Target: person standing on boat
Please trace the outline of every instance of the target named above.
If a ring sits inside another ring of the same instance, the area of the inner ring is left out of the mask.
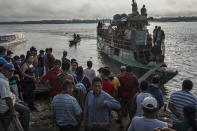
[[[165,37],[165,34],[163,30],[162,31],[160,26],[159,26],[157,31],[156,40],[157,44],[160,45],[161,45],[162,41],[164,41]]]
[[[77,40],[80,40],[81,39],[80,34],[77,34]]]
[[[130,41],[132,36],[131,35],[132,31],[130,29],[126,29],[124,32],[125,38],[127,41]]]
[[[132,73],[132,67],[130,66],[126,66],[126,72],[121,73],[118,77],[118,78],[120,82],[119,94],[121,106],[122,108],[122,112],[125,117],[129,114],[130,118],[132,117],[132,113],[131,111],[132,107],[132,103],[133,99],[136,94],[137,91],[139,91],[139,83],[138,79],[136,75]]]
[[[157,39],[157,35],[158,27],[156,25],[155,28],[153,31],[153,44],[155,45]]]
[[[137,14],[138,13],[138,9],[137,4],[135,0],[132,0],[132,12],[133,14]]]
[[[143,7],[141,9],[141,15],[147,17],[147,11],[145,7],[145,5],[143,5]]]
[[[77,37],[76,33],[74,33],[73,38],[75,41],[77,38]]]

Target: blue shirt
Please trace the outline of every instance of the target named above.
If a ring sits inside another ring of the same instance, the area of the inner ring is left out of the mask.
[[[148,91],[149,93],[153,95],[153,97],[155,97],[158,102],[158,104],[159,108],[163,107],[164,103],[163,99],[163,95],[161,89],[158,87],[152,84],[150,86],[149,84]]]
[[[181,90],[181,91],[174,92],[170,97],[169,102],[174,105],[175,110],[176,108],[177,113],[178,113],[183,117],[184,117],[183,112],[183,110],[184,106],[188,105],[192,105],[196,107],[197,107],[197,98],[190,93],[191,92]],[[173,121],[178,120],[174,114],[172,114],[172,119]]]
[[[100,124],[108,124],[109,120],[109,112],[108,108],[116,109],[120,109],[120,103],[117,101],[111,96],[103,91],[97,96],[96,97],[93,93],[93,91],[90,91],[87,96],[86,99],[84,111],[84,119],[85,125]],[[101,103],[104,102],[104,107],[101,109],[98,107],[100,103]]]
[[[62,126],[71,125],[76,126],[78,123],[76,119],[76,116],[80,114],[82,112],[81,108],[78,103],[76,99],[68,94],[59,94],[55,96],[52,101],[51,108],[52,111],[55,116],[57,124],[60,126]]]
[[[70,75],[74,77],[78,77],[77,76],[76,74],[71,71],[73,70],[70,70]]]
[[[137,116],[133,118],[127,131],[154,131],[155,128],[167,128],[168,126],[166,122],[163,122],[156,119],[150,119],[143,117],[137,117]]]
[[[47,59],[47,53],[45,51],[44,56],[44,65],[48,65],[48,63],[46,63]]]

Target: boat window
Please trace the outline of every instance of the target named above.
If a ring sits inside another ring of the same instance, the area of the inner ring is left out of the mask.
[[[120,52],[120,49],[115,48],[114,53],[114,55],[119,56]]]

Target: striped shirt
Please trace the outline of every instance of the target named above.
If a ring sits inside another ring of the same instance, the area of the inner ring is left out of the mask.
[[[169,102],[174,105],[175,110],[176,108],[177,113],[178,113],[183,117],[184,117],[183,112],[184,105],[185,106],[190,105],[194,105],[196,108],[197,110],[197,98],[190,93],[191,92],[180,90],[182,91],[178,91],[174,93],[170,96]],[[173,114],[172,115],[172,120],[175,121],[179,119]]]
[[[55,116],[57,124],[60,126],[64,126],[69,125],[76,126],[78,123],[76,119],[76,116],[80,114],[82,112],[81,108],[78,103],[76,99],[68,94],[59,94],[55,96],[52,101],[51,108],[52,111]]]

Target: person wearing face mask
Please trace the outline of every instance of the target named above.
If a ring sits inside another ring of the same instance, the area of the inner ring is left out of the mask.
[[[42,83],[47,87],[50,89],[50,96],[53,97],[60,93],[60,89],[56,81],[58,75],[62,73],[62,70],[60,69],[61,65],[61,61],[59,60],[55,60],[53,67],[48,73],[47,71],[47,74],[42,77]]]
[[[23,77],[22,72],[20,67],[22,62],[19,56],[17,56],[17,55],[13,57],[13,64],[15,69],[14,74],[15,75],[11,78],[10,82],[12,82],[9,84],[14,85],[15,88],[17,85],[18,90],[17,93],[18,91],[18,97],[23,101],[24,101],[22,91],[22,81]]]
[[[33,55],[29,54],[26,57],[25,61],[21,68],[21,71],[24,78],[23,81],[24,79],[24,89],[26,90],[28,103],[29,108],[33,111],[33,110],[37,110],[34,105],[34,97],[35,83],[36,79],[35,74],[35,68],[33,64],[34,60],[34,59]]]

